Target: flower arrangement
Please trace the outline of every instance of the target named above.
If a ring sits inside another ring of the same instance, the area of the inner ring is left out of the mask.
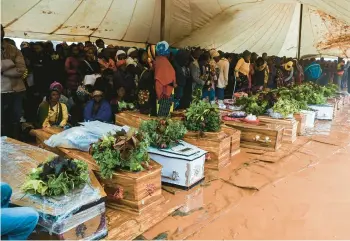
[[[78,188],[82,186],[89,181],[89,177],[88,166],[85,162],[78,160],[71,160],[56,156],[52,158],[52,157],[32,170],[22,187],[22,191],[33,194],[38,194],[42,196],[56,196],[66,194],[73,189]]]
[[[138,94],[138,100],[140,105],[142,105],[148,102],[149,100],[149,98],[150,94],[148,90],[140,90]]]
[[[191,131],[210,132],[216,132],[220,131],[221,127],[221,119],[220,114],[217,108],[216,108],[209,103],[204,101],[197,101],[199,102],[192,103],[185,113],[185,125],[187,129]]]
[[[149,146],[149,142],[147,137],[142,134],[134,129],[132,129],[127,132],[123,131],[118,132],[114,134],[109,134],[105,136],[96,143],[92,144],[90,151],[97,164],[99,165],[101,177],[105,179],[112,178],[113,172],[118,169],[127,170],[135,172],[144,170],[144,168],[148,168],[149,156],[147,151]]]
[[[167,148],[177,144],[179,140],[183,139],[184,136],[187,131],[185,126],[184,126],[183,122],[175,120],[169,119],[153,119],[151,120],[143,121],[140,126],[139,130],[143,133],[148,136],[151,146],[158,148]]]

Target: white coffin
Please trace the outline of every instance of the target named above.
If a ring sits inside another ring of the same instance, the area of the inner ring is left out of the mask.
[[[333,115],[334,107],[335,106],[326,104],[324,105],[309,105],[310,108],[316,111],[316,119],[323,120],[333,120]]]
[[[189,189],[204,179],[204,169],[205,155],[207,152],[203,150],[184,141],[180,141],[179,145],[172,148],[166,149],[159,149],[150,147],[148,151],[151,159],[157,162],[163,166],[161,174],[162,174],[162,182],[174,186],[185,189]]]
[[[312,111],[302,110],[301,113],[303,113],[305,116],[305,127],[308,128],[313,128],[314,126],[316,114],[316,112]]]

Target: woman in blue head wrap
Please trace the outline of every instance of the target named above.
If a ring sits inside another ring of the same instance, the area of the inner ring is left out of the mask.
[[[173,91],[176,86],[176,80],[175,71],[168,59],[170,52],[169,45],[166,41],[162,41],[156,44],[156,55],[157,53],[155,64],[155,86],[158,102],[158,107],[157,116],[168,116],[171,111],[172,111],[173,107]]]

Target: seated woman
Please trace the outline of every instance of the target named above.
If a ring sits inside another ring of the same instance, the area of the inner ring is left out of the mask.
[[[105,100],[103,96],[103,92],[100,90],[95,90],[92,95],[93,99],[88,102],[85,107],[84,112],[84,121],[93,121],[97,120],[103,122],[111,122],[112,120],[112,112],[110,104]]]
[[[67,125],[68,117],[68,113],[67,106],[63,103],[59,102],[61,94],[60,89],[55,86],[50,90],[50,94],[47,96],[46,101],[43,101],[39,106],[38,110],[37,127],[40,128],[45,128],[53,126],[65,127]]]

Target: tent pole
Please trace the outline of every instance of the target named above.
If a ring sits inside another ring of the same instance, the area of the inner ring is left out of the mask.
[[[298,43],[298,47],[297,58],[299,60],[301,56],[300,57],[301,49],[301,45],[302,29],[303,13],[303,4],[301,4],[300,10],[300,14],[299,29]]]
[[[160,41],[166,40],[165,39],[165,0],[161,0],[161,19],[160,34]]]

